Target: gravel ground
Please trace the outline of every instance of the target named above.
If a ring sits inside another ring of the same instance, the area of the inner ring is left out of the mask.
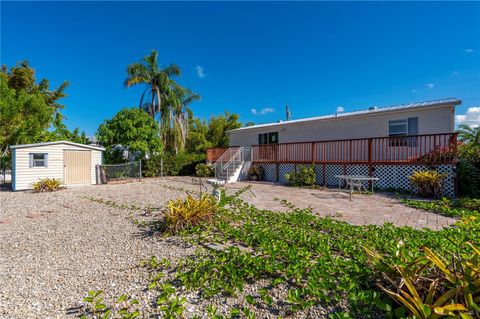
[[[167,200],[185,195],[185,189],[194,192],[199,190],[199,185],[191,185],[191,178],[148,179],[138,182],[65,189],[52,193],[37,194],[30,192],[0,192],[0,318],[65,318],[78,317],[82,312],[82,300],[88,290],[103,290],[105,299],[108,304],[124,293],[140,300],[143,309],[148,313],[155,313],[151,305],[158,293],[145,289],[149,282],[146,269],[139,267],[140,261],[155,255],[158,259],[167,258],[173,262],[193,255],[196,249],[178,238],[164,238],[144,232],[133,220],[145,221],[157,218]],[[258,282],[246,286],[244,291],[235,298],[220,296],[204,301],[196,293],[180,291],[187,297],[185,314],[187,318],[195,314],[205,318],[205,307],[210,304],[217,305],[219,313],[228,314],[231,308],[248,306],[244,299],[247,294],[254,294],[266,283]],[[275,307],[256,308],[257,318],[274,318],[285,315],[283,302],[286,298],[287,287],[280,285],[271,290]],[[326,318],[326,311],[318,306],[301,313],[295,314],[294,318]],[[158,314],[150,316],[158,319]]]

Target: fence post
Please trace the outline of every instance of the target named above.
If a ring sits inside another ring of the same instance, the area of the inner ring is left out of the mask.
[[[99,164],[97,164],[95,165],[96,181],[97,186],[99,183],[99,178],[100,180],[99,173]]]
[[[139,180],[143,179],[142,178],[142,161],[140,158],[139,163]]]
[[[161,158],[161,164],[160,162],[161,168],[160,177],[163,178],[163,155]]]

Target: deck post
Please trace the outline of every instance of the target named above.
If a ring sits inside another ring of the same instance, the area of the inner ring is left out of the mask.
[[[372,176],[372,138],[369,138],[368,141],[368,176]],[[368,181],[370,189],[372,186],[372,181]]]

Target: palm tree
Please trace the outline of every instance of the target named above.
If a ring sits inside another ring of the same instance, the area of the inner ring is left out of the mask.
[[[152,50],[150,55],[144,57],[141,61],[130,64],[127,68],[127,78],[124,83],[125,87],[129,87],[142,84],[147,85],[140,98],[140,108],[145,109],[154,119],[158,114],[158,121],[161,132],[164,145],[167,143],[167,131],[161,127],[167,114],[164,114],[167,112],[166,108],[161,104],[164,97],[169,94],[170,88],[174,82],[171,78],[180,75],[180,68],[174,64],[171,64],[165,68],[161,68],[158,63],[158,53],[156,50]],[[150,95],[150,102],[144,104],[144,99]]]
[[[200,95],[193,92],[190,89],[184,88],[178,85],[174,85],[172,92],[171,90],[172,96],[170,109],[171,111],[170,122],[172,126],[173,136],[173,145],[175,149],[176,153],[184,149],[186,143],[188,131],[188,127],[189,115],[191,112],[189,105],[191,102],[200,100]]]
[[[480,127],[475,127],[475,128],[465,124],[463,124],[459,126],[459,130],[458,131],[460,140],[467,143],[471,143],[473,145],[479,145],[480,143]]]

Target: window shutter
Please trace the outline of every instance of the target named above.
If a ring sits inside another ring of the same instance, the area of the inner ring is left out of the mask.
[[[47,167],[48,167],[48,153],[45,153],[44,156],[44,166]]]
[[[412,118],[408,118],[408,135],[418,135],[418,117],[410,117]]]
[[[29,168],[33,168],[33,155],[31,152],[29,155]]]

